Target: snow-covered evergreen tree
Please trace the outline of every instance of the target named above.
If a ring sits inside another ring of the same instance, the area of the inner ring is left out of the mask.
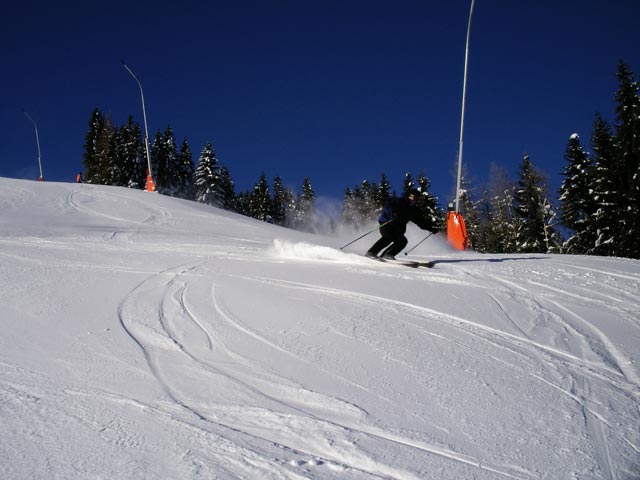
[[[124,159],[122,156],[122,152],[120,148],[120,132],[117,126],[112,125],[112,133],[109,140],[109,154],[107,162],[107,175],[104,180],[105,185],[120,186],[124,186],[123,180],[124,173],[123,169],[124,165]]]
[[[295,203],[295,207],[291,212],[291,219],[288,224],[293,228],[303,230],[309,230],[313,228],[314,218],[315,194],[310,181],[309,177],[305,177],[303,181],[301,193],[296,196]]]
[[[481,193],[480,198],[477,203],[476,210],[478,214],[478,224],[475,232],[472,238],[470,236],[470,246],[476,251],[483,253],[492,253],[490,246],[492,238],[491,235],[490,222],[492,218],[491,201],[491,197],[487,188],[484,188]]]
[[[617,74],[619,86],[615,96],[616,104],[615,140],[619,166],[619,174],[618,179],[620,187],[619,206],[619,235],[617,239],[621,255],[636,258],[640,258],[640,212],[640,103],[639,84],[629,66],[621,61],[618,66]]]
[[[595,233],[595,241],[586,252],[598,255],[615,255],[619,253],[619,245],[617,241],[622,230],[619,219],[619,183],[617,177],[621,174],[618,170],[616,151],[611,126],[597,112],[591,142],[595,154],[591,192],[595,211],[593,215],[593,229]]]
[[[362,182],[360,186],[360,193],[361,199],[359,203],[360,213],[359,215],[364,223],[369,223],[377,218],[381,209],[381,208],[377,200],[378,194],[378,184],[372,183],[365,179]]]
[[[112,158],[114,143],[115,129],[109,117],[103,117],[99,109],[96,107],[92,113],[89,125],[89,129],[85,138],[85,151],[83,157],[83,162],[85,170],[85,180],[88,183],[101,184],[110,184],[112,177],[111,173],[112,167]]]
[[[381,173],[380,177],[380,181],[375,192],[375,204],[377,209],[382,209],[385,204],[391,197],[391,184],[385,174]]]
[[[341,214],[341,223],[358,227],[366,225],[377,219],[384,203],[385,199],[389,197],[389,193],[390,185],[384,176],[381,177],[382,184],[371,183],[366,179],[362,181],[360,185],[355,185],[353,189],[346,187]]]
[[[133,188],[143,189],[145,184],[147,164],[142,141],[140,125],[134,121],[132,116],[129,115],[127,122],[118,129],[115,147],[116,162],[118,165],[118,171],[119,175],[115,178],[113,184]]]
[[[154,179],[156,186],[156,188],[159,192],[159,183],[158,174],[160,170],[166,169],[166,156],[163,139],[162,132],[158,130],[151,145],[150,152],[150,160],[152,171],[151,173]],[[164,167],[160,167],[160,163],[164,165]]]
[[[595,241],[595,232],[593,222],[595,211],[591,190],[593,183],[593,166],[590,158],[580,141],[578,134],[573,133],[570,138],[566,148],[564,157],[567,163],[562,172],[564,179],[561,185],[559,194],[560,208],[560,223],[572,232],[563,247],[566,253],[582,254],[590,251]]]
[[[114,158],[115,135],[117,131],[112,122],[110,116],[104,118],[103,127],[97,139],[97,169],[92,179],[92,183],[105,185],[109,185],[113,184],[113,180],[119,175],[118,168]]]
[[[545,253],[555,249],[552,232],[548,224],[548,218],[556,216],[547,200],[543,176],[536,170],[530,160],[528,155],[525,155],[520,165],[518,182],[516,192],[516,212],[520,220],[517,230],[517,251],[525,253]]]
[[[104,127],[104,117],[97,106],[93,111],[89,123],[89,128],[85,138],[83,162],[85,173],[84,177],[87,183],[100,183],[95,181],[100,175],[100,168],[98,150],[99,152],[98,140]]]
[[[431,183],[429,179],[422,172],[418,176],[418,189],[421,193],[417,201],[417,205],[421,212],[422,216],[431,227],[432,230],[442,230],[443,214],[441,210],[438,206],[438,201],[437,197],[433,196],[430,191]]]
[[[249,208],[251,196],[251,192],[245,191],[240,193],[236,195],[236,212],[246,216],[250,216],[250,208]]]
[[[287,193],[287,189],[283,185],[281,177],[275,176],[273,183],[273,213],[272,211],[273,222],[277,225],[286,225],[287,209],[289,201]]]
[[[517,251],[516,233],[518,228],[519,221],[515,213],[515,187],[513,182],[508,176],[504,169],[492,163],[490,169],[488,186],[484,193],[480,211],[481,219],[477,242],[475,246],[476,250],[485,253],[513,253]]]
[[[405,175],[403,182],[403,186],[402,193],[403,195],[407,195],[411,190],[417,188],[414,181],[411,173],[408,171]]]
[[[272,216],[273,208],[272,201],[269,190],[269,186],[264,172],[262,172],[260,178],[254,187],[249,199],[249,216],[256,219],[267,222],[272,222],[273,220]]]
[[[207,142],[200,155],[194,174],[194,199],[198,202],[219,207],[223,206],[223,201],[220,194],[220,169],[211,142]]]
[[[360,185],[354,185],[353,189],[349,188],[345,188],[345,194],[342,206],[342,211],[340,219],[341,223],[358,227],[369,224],[378,217],[380,209],[376,200],[379,193],[377,185],[370,184],[368,180],[363,180]]]
[[[151,161],[155,183],[158,192],[167,195],[174,196],[179,188],[177,173],[180,168],[177,146],[172,128],[168,126],[163,134],[158,132],[152,146],[151,153]]]
[[[358,225],[358,210],[354,196],[354,194],[351,188],[347,187],[344,194],[341,212],[340,222],[345,225],[349,225],[353,226]]]
[[[553,205],[545,195],[542,206],[543,218],[543,233],[544,243],[546,248],[545,253],[562,253],[562,239],[557,227],[558,225],[558,216]]]
[[[185,137],[179,151],[178,158],[178,169],[176,173],[175,186],[175,191],[174,195],[179,198],[188,199],[192,199],[194,196],[194,167],[191,149],[187,138]]]
[[[229,171],[224,164],[220,164],[219,173],[219,186],[217,189],[222,208],[231,211],[237,211],[237,204],[236,200],[235,187]]]

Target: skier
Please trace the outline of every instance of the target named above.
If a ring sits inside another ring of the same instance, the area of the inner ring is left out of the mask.
[[[379,252],[384,249],[380,258],[394,260],[396,255],[406,246],[408,241],[405,235],[407,222],[411,221],[422,229],[436,233],[437,229],[432,225],[421,215],[421,211],[416,204],[418,198],[421,193],[418,189],[413,189],[401,197],[394,197],[388,200],[379,218],[381,238],[368,250],[365,256],[372,258],[377,258]]]
[[[79,171],[76,177],[76,182],[78,183],[82,183],[82,173],[80,172]]]

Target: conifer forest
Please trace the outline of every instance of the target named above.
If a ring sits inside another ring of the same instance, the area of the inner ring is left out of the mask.
[[[591,137],[584,139],[575,134],[569,136],[564,152],[558,152],[558,157],[563,158],[562,181],[559,191],[550,191],[547,178],[536,168],[535,159],[526,154],[519,160],[517,178],[510,179],[504,166],[492,165],[486,185],[475,185],[463,174],[460,196],[460,209],[466,222],[471,248],[483,253],[563,253],[640,258],[640,87],[630,67],[621,60],[617,70],[618,90],[613,94],[615,118],[606,120],[600,112],[595,112]],[[419,206],[425,217],[439,229],[445,229],[446,206],[430,193],[431,182],[424,172],[407,172],[401,186],[392,186],[384,172],[358,185],[346,186],[339,218],[328,218],[316,209],[316,196],[309,177],[303,179],[299,191],[295,192],[284,185],[281,177],[268,178],[261,172],[252,190],[237,191],[229,168],[218,159],[213,144],[209,141],[195,156],[186,136],[179,145],[171,126],[158,132],[150,143],[150,163],[157,191],[161,194],[195,201],[289,228],[328,232],[339,224],[365,228],[375,222],[386,200],[415,188],[422,192]],[[84,146],[84,179],[87,183],[144,189],[148,170],[144,138],[139,124],[130,115],[125,125],[116,125],[96,107],[91,114]]]

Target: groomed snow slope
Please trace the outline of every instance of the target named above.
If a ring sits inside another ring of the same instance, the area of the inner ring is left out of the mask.
[[[640,479],[640,262],[624,259],[544,255],[487,255],[451,252],[440,234],[417,248],[414,258],[437,261],[434,269],[413,269],[374,262],[360,256],[377,235],[368,236],[342,252],[337,248],[357,236],[357,232],[338,238],[314,236],[279,228],[198,204],[122,188],[0,180],[0,479],[380,479]],[[410,229],[410,246],[420,240],[423,231]]]

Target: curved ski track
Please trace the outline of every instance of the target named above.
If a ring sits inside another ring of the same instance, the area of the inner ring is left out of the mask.
[[[203,262],[169,269],[142,282],[120,303],[119,314],[122,326],[141,349],[151,371],[171,402],[192,415],[192,420],[180,420],[226,439],[226,445],[243,444],[236,449],[239,456],[245,455],[246,446],[270,468],[287,476],[296,475],[296,467],[310,464],[299,457],[314,458],[312,464],[328,466],[327,472],[386,478],[419,478],[415,473],[400,470],[374,459],[374,454],[359,446],[371,442],[391,442],[504,478],[532,479],[536,475],[521,467],[487,464],[473,456],[390,432],[371,424],[364,409],[343,400],[308,391],[303,386],[271,371],[230,347],[228,329],[259,342],[267,348],[317,369],[319,373],[389,401],[357,382],[327,370],[255,331],[230,312],[218,298],[216,284],[231,278],[288,289],[301,290],[400,313],[395,318],[424,335],[440,339],[487,358],[560,393],[578,404],[583,413],[586,430],[596,443],[601,460],[613,479],[610,439],[624,443],[640,454],[638,435],[618,429],[626,414],[633,420],[638,413],[617,411],[615,405],[638,401],[640,383],[634,369],[626,367],[628,360],[604,334],[575,312],[546,295],[534,295],[517,283],[488,274],[491,279],[505,285],[504,293],[522,298],[536,309],[552,317],[579,348],[572,352],[534,341],[510,315],[494,293],[487,293],[515,328],[515,334],[424,306],[411,304],[361,292],[264,277],[219,274],[206,281],[204,275],[187,275],[206,266]],[[176,381],[178,374],[172,370],[172,363],[186,367],[206,382],[235,391],[229,396],[216,394],[201,399],[201,392],[189,391],[189,384]],[[472,337],[475,341],[445,336],[432,330],[422,319],[442,322]],[[591,382],[608,382],[619,394],[620,399],[591,398]],[[474,346],[479,340],[526,361],[513,362]],[[200,300],[190,305],[191,291],[197,299],[204,298],[208,289],[210,302],[204,306]],[[274,445],[291,458],[282,461],[269,445]],[[321,431],[320,437],[311,442],[306,439],[309,431]],[[231,408],[227,402],[239,400],[249,408]],[[562,386],[548,378],[564,379],[570,385]],[[601,341],[596,345],[589,344],[594,337]]]
[[[315,465],[314,474],[317,478],[332,477],[339,471],[341,478],[389,478],[416,479],[425,477],[376,460],[375,452],[387,441],[405,447],[410,458],[412,449],[453,462],[461,472],[483,471],[500,478],[527,479],[536,476],[520,468],[486,463],[473,456],[390,432],[367,422],[367,413],[361,408],[343,400],[308,391],[304,387],[265,369],[255,362],[232,350],[225,343],[224,328],[230,328],[300,362],[308,361],[256,333],[225,309],[217,298],[216,283],[225,279],[220,275],[209,281],[210,303],[205,309],[190,304],[190,290],[194,290],[199,300],[206,286],[202,275],[188,275],[204,265],[200,263],[172,268],[151,277],[139,284],[119,305],[120,324],[139,347],[152,373],[170,401],[192,417],[179,420],[227,440],[226,449],[251,443],[252,454],[258,456],[265,465],[288,478],[295,478],[297,467]],[[402,304],[382,298],[314,286],[247,277],[249,281],[266,282],[286,288],[299,288],[351,298],[358,302],[374,302],[398,307]],[[212,394],[202,398],[202,392],[189,391],[189,383],[175,380],[186,371],[188,376],[200,378],[199,383],[207,383]],[[336,378],[360,389],[367,389],[346,378]],[[237,447],[238,460],[245,455],[245,447]],[[235,391],[233,395],[220,394],[221,389]],[[239,403],[237,408],[229,407],[228,401]],[[174,372],[174,365],[181,365],[182,372]],[[165,415],[174,415],[173,410],[165,408]],[[288,458],[283,461],[280,457],[284,452]],[[327,466],[323,473],[317,466]],[[276,445],[276,454],[270,445]],[[414,309],[410,304],[401,306]]]

